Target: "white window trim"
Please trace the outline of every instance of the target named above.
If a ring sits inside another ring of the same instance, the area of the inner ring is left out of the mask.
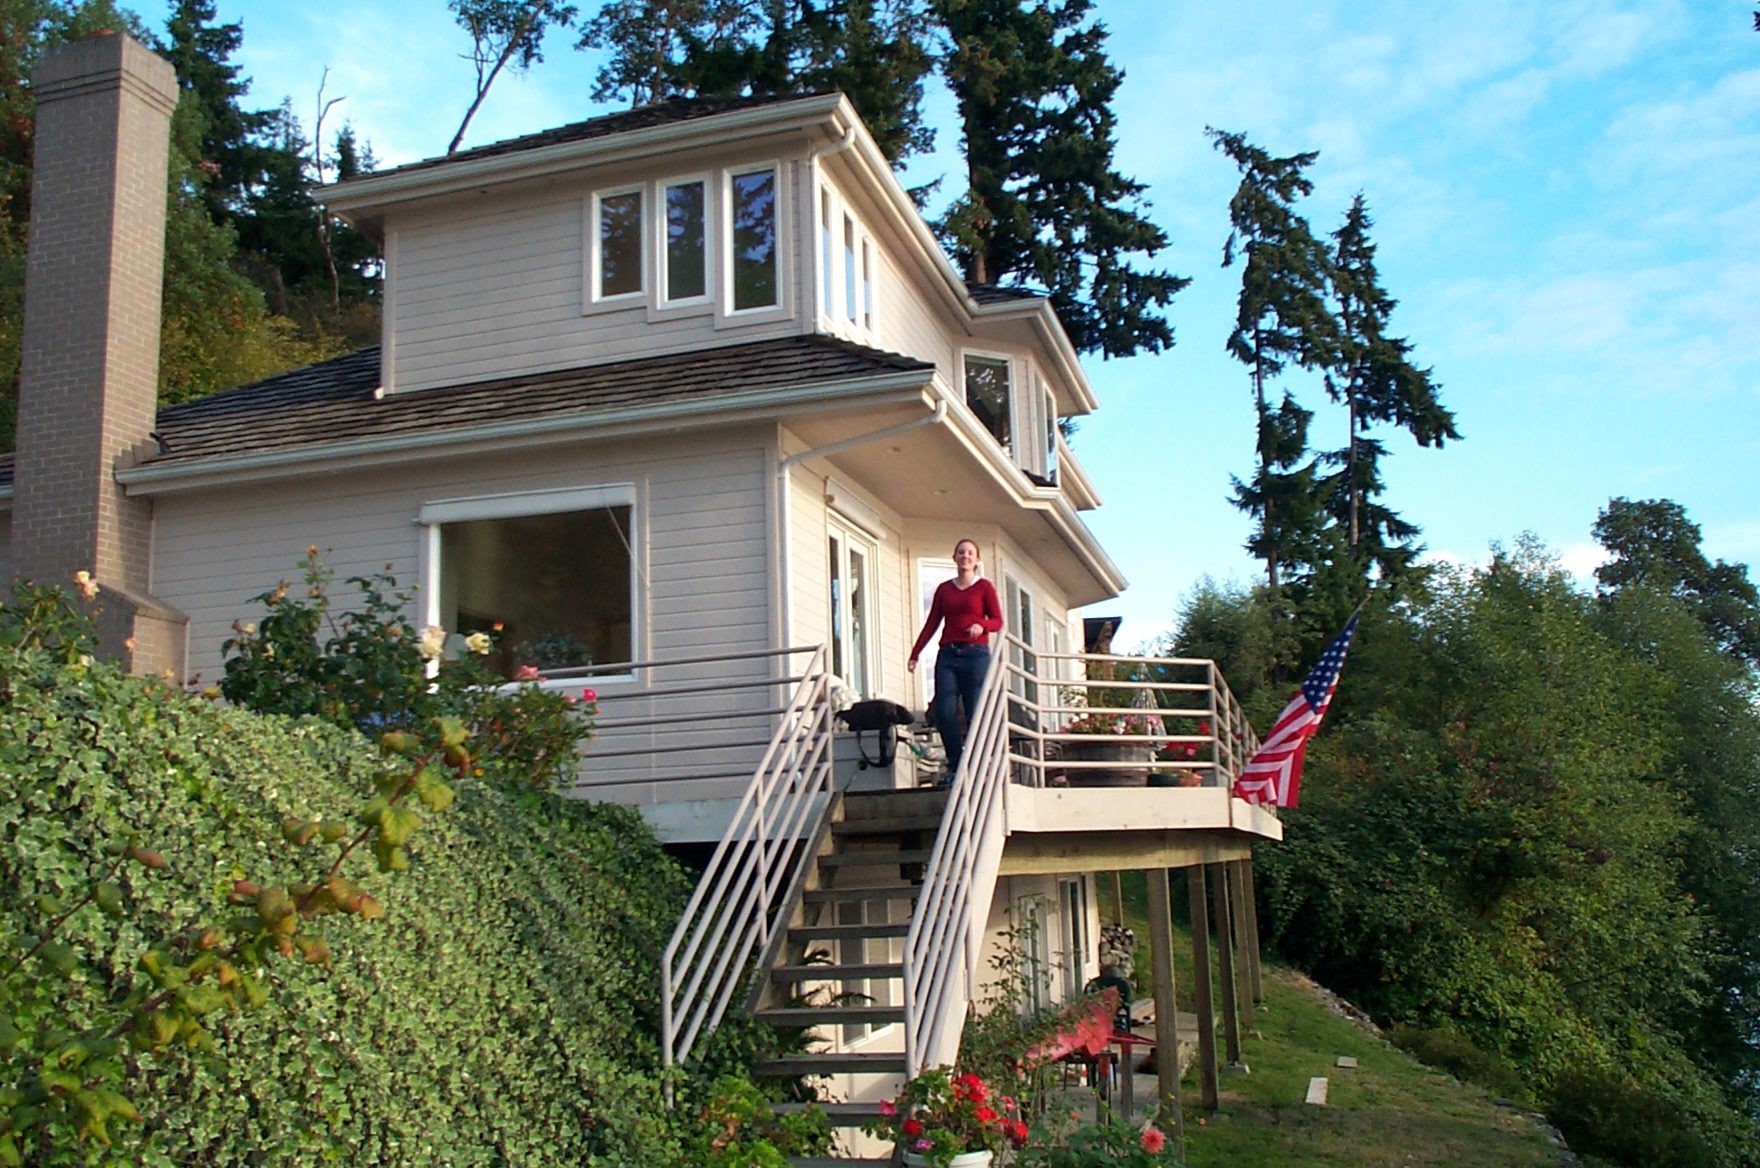
[[[718,266],[716,327],[729,327],[788,316],[791,290],[790,204],[786,168],[779,158],[724,169],[719,172],[717,217],[723,226],[718,247],[722,261]],[[735,266],[732,255],[735,236],[732,205],[734,179],[768,171],[775,175],[775,199],[776,229],[775,258],[777,285],[776,304],[740,309],[734,307]]]
[[[655,208],[654,249],[654,269],[657,273],[654,299],[657,310],[696,309],[714,304],[718,272],[718,223],[715,176],[712,170],[665,178],[653,184],[652,201]],[[666,198],[668,189],[701,182],[704,192],[704,217],[705,251],[704,294],[672,300],[668,296],[668,249],[669,229]]]
[[[815,291],[815,314],[825,326],[835,329],[836,323],[836,285],[835,280],[837,244],[834,227],[841,209],[837,191],[828,183],[821,183],[818,188],[819,196],[815,206],[815,218],[814,249],[817,284]]]
[[[1017,391],[1021,378],[1021,361],[1009,353],[961,346],[959,352],[957,402],[970,413],[978,428],[988,434],[988,430],[978,420],[968,404],[966,381],[966,360],[971,357],[1004,363],[1008,370],[1008,414],[1010,426],[1010,441],[1003,449],[1017,468],[1019,464],[1018,451],[1020,430],[1015,406],[1021,396]]]
[[[879,540],[837,514],[827,514],[827,549],[832,539],[840,541],[842,556],[843,601],[848,602],[850,578],[848,571],[851,550],[860,551],[868,568],[863,589],[867,598],[863,635],[863,657],[866,664],[868,692],[857,695],[863,698],[882,692],[881,664],[876,652],[884,640],[878,635],[881,616],[878,575]],[[829,579],[827,577],[827,637],[833,636],[836,625]],[[842,613],[845,636],[851,638],[850,648],[854,648],[848,611]],[[854,691],[847,678],[839,678]]]
[[[635,483],[616,483],[576,487],[449,498],[423,503],[416,519],[422,533],[418,577],[422,627],[439,626],[441,619],[442,525],[454,523],[511,518],[622,506],[629,507],[631,625],[631,660],[643,660],[643,635],[646,600],[639,586],[642,575],[640,558],[642,521]],[[611,684],[634,684],[638,679],[633,672],[579,678],[545,679],[539,683],[544,689],[574,691]]]
[[[585,204],[585,235],[583,253],[585,272],[585,311],[626,308],[640,305],[648,301],[652,278],[650,258],[653,216],[653,200],[647,183],[637,183],[594,191]],[[601,294],[600,217],[603,198],[632,194],[640,195],[642,239],[638,251],[642,268],[640,290],[607,296]]]

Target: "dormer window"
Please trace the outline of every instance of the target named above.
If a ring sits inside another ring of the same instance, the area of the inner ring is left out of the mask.
[[[966,404],[984,427],[1006,451],[1011,448],[1011,391],[1010,362],[1005,358],[968,354],[964,358],[964,376]]]
[[[602,193],[595,198],[595,232],[597,247],[595,270],[595,300],[639,295],[644,291],[643,236],[643,192],[639,189]]]
[[[704,180],[669,184],[665,189],[665,299],[672,302],[700,299],[708,294],[707,263],[707,185]]]
[[[845,294],[847,317],[851,324],[857,323],[859,315],[858,295],[857,291],[858,281],[856,237],[856,229],[853,219],[846,215],[843,221],[845,281]]]
[[[731,252],[732,310],[739,311],[774,307],[779,303],[777,216],[777,176],[774,167],[757,171],[734,174],[731,178]]]

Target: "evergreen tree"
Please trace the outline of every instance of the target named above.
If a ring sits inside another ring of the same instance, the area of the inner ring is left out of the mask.
[[[919,0],[611,0],[584,24],[580,47],[610,50],[596,80],[592,96],[599,101],[628,101],[639,106],[676,97],[758,95],[842,91],[848,96],[889,161],[932,148],[933,134],[921,115],[924,79],[934,66],[928,43],[929,19]]]
[[[1248,486],[1237,485],[1236,505],[1258,520],[1248,548],[1265,560],[1271,605],[1279,609],[1285,564],[1315,563],[1325,510],[1320,479],[1314,465],[1298,466],[1307,450],[1307,414],[1286,395],[1283,406],[1274,411],[1267,401],[1267,385],[1292,364],[1305,369],[1329,369],[1338,362],[1338,335],[1326,298],[1331,267],[1325,250],[1294,205],[1313,190],[1305,171],[1317,159],[1317,151],[1276,158],[1248,142],[1243,135],[1209,129],[1213,142],[1239,167],[1243,178],[1230,203],[1231,233],[1224,247],[1223,267],[1242,261],[1242,281],[1235,326],[1227,341],[1228,351],[1250,371],[1258,422],[1257,467]]]
[[[203,128],[197,160],[210,175],[201,197],[215,223],[228,222],[244,201],[245,192],[259,182],[264,163],[261,136],[271,128],[273,111],[245,111],[239,103],[250,87],[230,59],[243,43],[242,23],[217,24],[214,0],[179,0],[167,22],[163,53],[176,69],[181,86],[196,102]]]
[[[1591,531],[1599,544],[1610,553],[1611,559],[1595,571],[1603,595],[1615,595],[1629,587],[1642,586],[1676,598],[1688,608],[1723,652],[1752,666],[1760,666],[1760,593],[1749,578],[1747,565],[1708,560],[1701,547],[1702,533],[1680,505],[1667,499],[1635,501],[1615,497],[1600,513]]]
[[[1174,333],[1161,311],[1190,280],[1157,270],[1139,270],[1131,257],[1156,255],[1167,243],[1164,233],[1144,216],[1143,186],[1113,169],[1116,121],[1111,102],[1124,77],[1105,56],[1105,24],[1089,19],[1091,0],[931,0],[933,14],[950,44],[941,69],[957,103],[967,164],[967,190],[937,226],[968,281],[1045,289],[1077,350],[1116,357],[1171,347]]]
[[[1330,396],[1347,406],[1349,443],[1337,456],[1343,468],[1341,518],[1353,556],[1366,545],[1369,560],[1389,568],[1399,549],[1418,533],[1416,528],[1399,520],[1396,513],[1372,502],[1382,489],[1377,460],[1386,452],[1381,444],[1361,437],[1377,423],[1393,423],[1410,432],[1420,446],[1438,446],[1459,437],[1452,413],[1441,405],[1431,370],[1416,366],[1410,359],[1411,346],[1405,339],[1387,335],[1389,319],[1396,302],[1384,291],[1375,262],[1376,246],[1368,234],[1373,225],[1364,196],[1358,193],[1339,229],[1331,235],[1334,242],[1330,276],[1336,307],[1338,352],[1337,369],[1325,379]]]

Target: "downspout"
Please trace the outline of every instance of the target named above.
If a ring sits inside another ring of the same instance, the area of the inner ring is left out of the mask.
[[[926,416],[785,457],[779,461],[776,474],[779,526],[779,556],[781,581],[780,645],[787,647],[793,645],[793,602],[794,596],[790,552],[791,538],[790,471],[793,465],[811,458],[832,455],[867,443],[897,436],[918,428],[941,423],[946,418],[947,404],[945,398],[938,398],[932,411]]]

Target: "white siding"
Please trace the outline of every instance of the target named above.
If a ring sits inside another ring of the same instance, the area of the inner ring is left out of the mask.
[[[655,300],[656,264],[650,264],[645,302],[608,310],[586,304],[585,210],[594,190],[687,171],[587,176],[541,193],[498,197],[494,202],[458,203],[396,218],[389,226],[396,244],[388,250],[387,309],[393,388],[400,392],[797,334],[802,330],[795,311],[805,283],[793,237],[801,230],[799,162],[784,158],[780,166],[782,217],[778,222],[781,310],[752,320],[719,320],[711,308],[658,310]]]
[[[760,437],[747,432],[700,443],[627,444],[426,463],[418,467],[164,496],[157,501],[154,594],[190,615],[190,669],[210,682],[222,674],[221,646],[235,619],[256,620],[262,609],[248,599],[298,575],[296,563],[309,543],[321,548],[339,580],[389,569],[403,584],[415,584],[422,534],[415,520],[424,502],[454,497],[616,482],[636,483],[636,653],[638,657],[697,656],[768,648],[770,621],[766,486],[769,454]],[[757,752],[710,751],[661,759],[606,759],[596,764],[589,749],[582,781],[615,785],[596,794],[626,802],[743,791],[744,781],[682,784],[663,795],[649,781],[657,767],[748,771]],[[708,724],[667,735],[672,743],[768,737],[768,726]],[[756,659],[689,670],[690,678],[769,676],[770,662]],[[708,707],[732,712],[775,704],[762,689],[726,694]],[[594,747],[606,753],[653,740],[653,730],[605,732]],[[641,716],[653,708],[652,700],[607,701],[606,717]],[[637,686],[686,679],[685,670],[642,677]],[[600,683],[602,693],[629,692],[630,683]],[[349,604],[351,590],[339,583],[333,591],[340,606]]]

